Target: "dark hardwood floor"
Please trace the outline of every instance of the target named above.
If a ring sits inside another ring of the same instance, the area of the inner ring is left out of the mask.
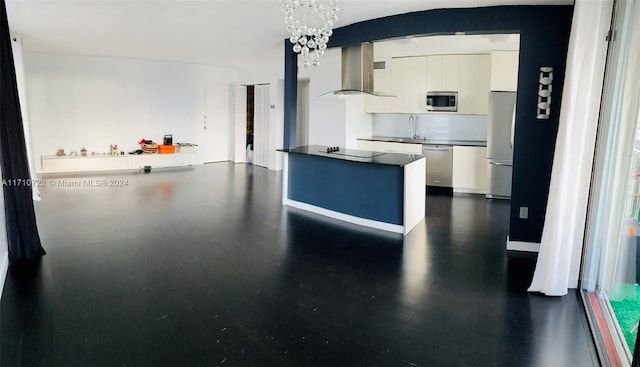
[[[0,306],[1,366],[514,366],[598,366],[581,302],[575,292],[560,298],[549,298],[525,292],[532,269],[531,261],[507,262],[505,255],[509,203],[470,196],[427,196],[427,218],[406,237],[360,227],[281,206],[281,174],[257,167],[221,163],[182,169],[88,177],[87,179],[126,179],[129,186],[116,188],[76,187],[43,187],[43,200],[36,205],[40,234],[48,254],[38,264],[9,270]],[[67,183],[87,178],[65,178]]]

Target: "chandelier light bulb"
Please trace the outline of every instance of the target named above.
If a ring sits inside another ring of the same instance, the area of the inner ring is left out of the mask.
[[[323,55],[330,38],[333,33],[332,29],[338,18],[337,14],[339,11],[338,0],[280,0],[282,10],[287,30],[291,35],[289,39],[293,46],[293,51],[302,55],[304,66],[315,66],[319,65],[318,59]]]

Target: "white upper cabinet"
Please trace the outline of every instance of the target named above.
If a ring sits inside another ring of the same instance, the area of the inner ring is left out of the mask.
[[[460,56],[456,55],[442,55],[442,91],[457,91],[459,86],[459,60]]]
[[[427,78],[426,57],[409,57],[405,58],[392,58],[392,93],[397,96],[392,99],[392,112],[401,113],[422,113],[426,112],[426,82]]]
[[[458,114],[476,114],[476,95],[475,97],[476,89],[475,84],[476,80],[475,75],[475,55],[460,55],[458,58],[458,84],[457,89],[452,89],[458,92]]]
[[[489,55],[479,55],[436,55],[427,57],[427,91],[453,91],[458,92],[458,114],[488,114],[488,99],[490,75],[490,59]],[[449,112],[435,112],[438,113],[451,113]]]
[[[409,63],[408,65],[410,78],[408,82],[408,94],[409,100],[408,105],[410,113],[426,113],[427,71],[427,57],[412,57],[408,59]]]
[[[442,60],[443,56],[438,55],[434,56],[427,56],[427,91],[443,91],[442,82]]]
[[[490,55],[474,55],[475,67],[475,90],[474,94],[475,98],[475,114],[488,114],[489,94],[490,90],[491,68],[491,59]]]
[[[491,51],[491,66],[490,89],[492,91],[517,91],[518,69],[519,51]]]
[[[379,97],[371,95],[365,95],[365,112],[372,113],[392,113],[392,103],[395,98],[391,97]],[[388,93],[392,93],[392,74],[390,70],[384,69],[377,70],[374,70],[374,90]]]
[[[392,98],[365,96],[365,111],[372,113],[430,113],[447,114],[453,112],[427,112],[426,107],[426,91],[451,91],[458,92],[458,114],[488,114],[488,97],[490,89],[492,61],[490,55],[472,54],[470,55],[437,55],[418,57],[403,57],[393,58],[391,62],[391,70],[374,70],[375,90],[389,92],[397,96]]]
[[[391,63],[392,67],[391,71],[392,73],[392,93],[396,96],[392,102],[392,112],[405,113],[409,111],[409,82],[410,78],[409,67],[409,58],[393,58]]]
[[[457,91],[460,77],[459,76],[459,55],[434,55],[432,56],[427,56],[427,91]]]

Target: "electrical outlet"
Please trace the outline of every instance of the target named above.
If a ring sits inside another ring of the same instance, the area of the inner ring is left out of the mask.
[[[528,207],[520,207],[519,212],[519,218],[522,219],[528,219]]]

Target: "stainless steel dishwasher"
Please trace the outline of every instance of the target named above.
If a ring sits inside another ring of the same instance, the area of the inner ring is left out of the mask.
[[[452,187],[453,157],[453,147],[450,145],[423,145],[422,150],[423,153],[426,157],[426,186]]]

